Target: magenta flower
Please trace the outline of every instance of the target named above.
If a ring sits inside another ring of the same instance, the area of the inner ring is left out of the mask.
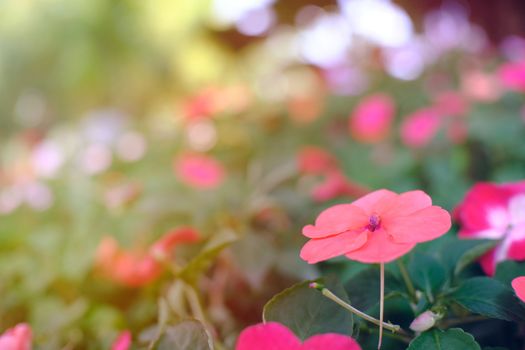
[[[249,327],[242,331],[237,341],[236,350],[331,350],[361,350],[361,348],[353,338],[344,335],[332,333],[316,335],[312,336],[303,343],[290,330],[280,323],[272,322],[264,324],[259,324]]]
[[[512,286],[515,292],[519,299],[525,302],[525,276],[521,276],[521,277],[514,278],[511,283]]]
[[[478,183],[467,193],[463,201],[455,210],[455,215],[461,226],[458,236],[462,238],[479,239],[497,239],[502,241],[496,247],[484,255],[480,260],[483,270],[489,275],[493,275],[497,264],[505,260],[525,260],[525,181],[504,184]]]
[[[421,148],[430,143],[438,131],[441,123],[440,116],[436,110],[432,108],[423,108],[407,116],[403,122],[401,128],[401,137],[404,144],[410,147],[417,148]]]
[[[498,75],[500,80],[503,86],[511,90],[525,92],[525,60],[520,62],[512,62],[504,64],[499,68]]]
[[[394,116],[395,108],[393,100],[390,96],[383,94],[375,94],[366,97],[357,105],[350,118],[349,124],[351,135],[358,141],[366,143],[376,143],[384,139],[389,133]]]
[[[127,350],[130,348],[132,340],[132,336],[130,331],[126,330],[119,334],[117,338],[113,343],[111,347],[111,350]]]
[[[22,323],[17,325],[13,328],[6,330],[0,337],[0,350],[31,350],[32,346],[32,332],[28,324]]]
[[[204,154],[188,153],[179,157],[175,160],[174,167],[175,173],[182,182],[189,186],[200,189],[212,189],[218,187],[223,181],[225,176],[225,172],[224,168],[217,160],[210,156]]]

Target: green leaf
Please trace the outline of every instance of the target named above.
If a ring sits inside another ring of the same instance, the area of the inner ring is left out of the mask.
[[[525,321],[525,309],[515,296],[513,291],[508,286],[503,284],[499,281],[486,277],[477,277],[466,281],[456,290],[450,295],[453,300],[472,312],[494,318],[510,321]]]
[[[463,269],[476,260],[482,255],[499,243],[497,240],[468,240],[454,239],[454,241],[450,242],[443,246],[441,253],[441,258],[448,271],[452,271],[455,276],[459,275],[463,270]]]
[[[473,336],[458,328],[454,328],[445,331],[435,330],[425,332],[420,335],[411,342],[407,350],[481,350],[479,344],[475,341]]]
[[[525,262],[519,262],[507,260],[502,262],[497,265],[496,272],[494,278],[498,280],[504,284],[510,286],[512,280],[517,277],[525,275]]]
[[[380,274],[379,269],[373,267],[369,267],[357,274],[347,282],[344,285],[346,291],[348,296],[352,302],[352,305],[363,311],[369,310],[379,304],[380,290]],[[392,272],[385,270],[385,300],[395,295],[403,294],[404,287],[400,281],[399,282]]]
[[[237,236],[231,231],[227,231],[212,238],[197,256],[190,260],[188,264],[177,274],[183,279],[190,282],[195,281],[206,268],[214,261],[215,257],[227,247],[237,240]]]
[[[411,279],[415,287],[428,294],[431,295],[440,289],[446,280],[446,271],[442,264],[436,259],[430,255],[418,253],[413,255],[413,256],[408,266],[408,271]]]
[[[329,333],[338,333],[348,335],[352,335],[353,325],[353,315],[331,300],[325,297],[317,290],[309,288],[310,281],[306,281],[295,285],[274,296],[265,306],[263,310],[263,318],[265,322],[273,321],[281,323],[288,327],[300,338],[304,340],[316,334]],[[350,302],[343,288],[339,283],[327,280],[325,284],[333,293],[346,302]]]
[[[172,326],[166,327],[163,334],[158,341],[156,349],[159,350],[208,350],[213,349],[211,338],[202,324],[196,320],[187,320]]]

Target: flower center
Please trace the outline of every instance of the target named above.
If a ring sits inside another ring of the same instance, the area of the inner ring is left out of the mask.
[[[380,217],[376,214],[372,214],[369,219],[369,223],[366,228],[370,231],[373,232],[377,229],[380,228]]]

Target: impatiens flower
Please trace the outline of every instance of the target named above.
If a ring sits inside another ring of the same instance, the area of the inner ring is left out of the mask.
[[[194,153],[188,153],[182,155],[175,160],[174,167],[175,173],[182,182],[189,186],[200,189],[210,189],[218,187],[223,182],[225,175],[225,171],[222,165],[215,159],[207,155]]]
[[[431,198],[422,191],[413,191],[397,194],[388,190],[382,189],[373,192],[349,204],[339,204],[324,210],[318,217],[314,225],[306,225],[301,233],[310,239],[301,250],[301,258],[310,263],[314,263],[342,255],[350,259],[366,263],[384,263],[389,262],[409,252],[417,243],[435,239],[448,231],[451,225],[451,221],[449,213],[440,207],[432,205]]]
[[[425,108],[417,111],[406,117],[401,126],[401,137],[404,144],[410,147],[419,148],[426,146],[435,136],[440,126],[440,116],[437,111],[431,108]]]
[[[354,183],[349,180],[339,170],[335,170],[326,173],[324,181],[313,188],[311,194],[313,199],[318,202],[322,202],[334,199],[343,196],[358,197],[364,195],[369,192],[367,189],[360,185]]]
[[[148,251],[127,251],[120,248],[117,241],[111,237],[106,237],[101,241],[96,254],[95,264],[98,271],[107,278],[125,286],[132,287],[137,287],[145,285],[152,282],[158,278],[165,268],[162,262],[167,258],[176,245],[186,243],[193,243],[199,240],[199,236],[197,232],[190,228],[181,228],[168,233],[152,245]]]
[[[525,276],[521,276],[514,279],[513,279],[511,283],[514,290],[519,299],[525,302]]]
[[[111,350],[127,350],[130,348],[132,340],[132,336],[130,331],[123,331],[113,343],[111,347]]]
[[[441,115],[450,117],[461,116],[467,114],[469,107],[468,101],[459,93],[454,91],[445,91],[436,95],[434,102],[434,107]]]
[[[313,175],[323,174],[327,172],[339,168],[338,163],[336,158],[331,154],[327,151],[319,147],[311,146],[304,146],[299,152],[297,156],[297,161],[298,169],[301,173],[306,174],[315,174]]]
[[[0,350],[31,350],[32,346],[32,332],[28,324],[23,323],[17,325],[13,328],[6,330],[0,337]]]
[[[353,338],[344,335],[332,333],[316,335],[312,336],[303,343],[286,327],[280,323],[272,322],[264,324],[260,324],[248,327],[241,333],[237,341],[236,350],[361,350],[361,348]]]
[[[472,70],[464,73],[461,80],[461,90],[464,95],[471,100],[485,102],[494,102],[501,96],[501,90],[499,84],[495,76],[489,74],[481,71]]]
[[[493,275],[497,264],[505,260],[525,260],[525,181],[504,184],[478,183],[467,193],[463,201],[455,210],[455,215],[460,224],[461,228],[458,234],[460,238],[483,239],[498,239],[502,242],[483,256],[480,261],[483,270],[489,275]]]
[[[394,116],[395,108],[393,100],[388,95],[382,94],[376,94],[364,98],[357,106],[350,117],[349,124],[351,134],[357,141],[368,143],[375,143],[384,139],[389,133]]]
[[[498,71],[498,75],[503,86],[509,89],[522,92],[525,92],[525,60],[520,62],[514,62],[503,64]]]

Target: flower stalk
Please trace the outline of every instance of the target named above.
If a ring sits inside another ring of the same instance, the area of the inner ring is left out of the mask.
[[[324,296],[338,304],[347,310],[364,319],[378,326],[382,325],[384,328],[389,330],[394,333],[398,332],[404,334],[404,332],[399,325],[395,325],[389,322],[383,322],[357,309],[344,301],[338,297],[328,289],[318,283],[314,282],[310,284],[310,287],[319,290],[322,294]]]

